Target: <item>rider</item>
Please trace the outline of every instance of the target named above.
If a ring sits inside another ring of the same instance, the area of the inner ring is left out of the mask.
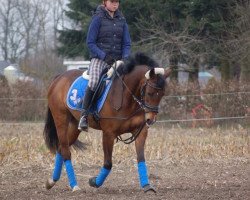
[[[128,26],[124,17],[118,8],[120,1],[118,0],[103,0],[102,4],[98,6],[92,18],[89,28],[87,36],[87,45],[90,51],[91,61],[89,67],[89,80],[88,85],[83,98],[83,109],[79,123],[78,128],[80,130],[87,131],[88,127],[88,110],[89,110],[92,97],[96,89],[102,70],[110,66],[117,60],[125,59],[129,56],[130,52],[131,42],[130,35],[128,30]]]

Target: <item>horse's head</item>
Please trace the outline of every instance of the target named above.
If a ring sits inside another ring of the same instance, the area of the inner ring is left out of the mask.
[[[161,68],[154,68],[148,71],[147,71],[145,75],[146,79],[141,88],[141,94],[143,107],[145,111],[145,116],[146,124],[149,126],[155,123],[156,121],[156,115],[158,114],[159,106],[161,100],[164,95],[166,83],[166,79],[170,74],[172,69],[168,68],[167,69]]]

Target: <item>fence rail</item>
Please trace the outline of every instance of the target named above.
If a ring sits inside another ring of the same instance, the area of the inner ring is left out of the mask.
[[[217,120],[230,120],[241,119],[245,119],[250,118],[250,116],[242,116],[238,117],[221,117],[206,119],[208,118],[192,119],[184,119],[168,120],[158,120],[157,123],[175,122],[187,122],[200,121]]]
[[[198,95],[198,94],[192,94],[188,95],[186,94],[174,95],[170,95],[164,97],[166,98],[173,98],[188,97],[192,97],[209,96],[220,96],[231,95],[235,95],[246,94],[244,95],[250,94],[250,92],[246,91],[244,92],[231,92],[215,93],[203,93]],[[0,97],[0,101],[3,100],[16,100],[29,101],[34,100],[43,101],[47,101],[47,99],[45,98],[9,98],[3,97],[5,98]]]
[[[250,92],[246,91],[247,92],[233,92],[215,93],[195,95],[184,95],[186,94],[164,96],[160,106],[160,110],[157,123],[182,123],[180,124],[189,123],[194,127],[202,125],[208,126],[217,125],[223,123],[236,123],[245,125],[249,125],[250,107]],[[47,99],[43,98],[16,98],[12,97],[8,98],[4,97],[0,97],[0,124],[5,123],[12,123],[29,121],[35,123],[41,123],[45,118],[45,112],[47,109]]]

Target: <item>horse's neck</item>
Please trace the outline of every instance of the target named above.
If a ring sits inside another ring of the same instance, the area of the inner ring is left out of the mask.
[[[140,95],[140,89],[142,84],[142,80],[143,81],[145,77],[146,69],[145,67],[141,66],[142,67],[138,67],[135,69],[129,74],[125,76],[124,81],[125,83],[133,94],[137,96]]]
[[[144,83],[145,79],[145,74],[147,70],[147,66],[138,66],[134,69],[128,74],[124,75],[119,78],[116,78],[113,84],[110,94],[111,94],[110,99],[111,104],[116,110],[120,110],[122,112],[126,112],[126,113],[130,112],[134,112],[134,110],[138,109],[139,105],[137,101],[133,98],[136,98],[140,100],[141,96],[140,92],[142,84]]]
[[[147,68],[142,66],[138,66],[138,67],[124,77],[124,84],[127,85],[123,87],[124,89],[123,94],[123,98],[125,105],[128,109],[132,109],[132,110],[136,107],[138,107],[138,103],[135,101],[133,96],[134,96],[138,99],[140,99],[141,96],[140,95],[141,87],[145,78],[145,74],[147,70]]]

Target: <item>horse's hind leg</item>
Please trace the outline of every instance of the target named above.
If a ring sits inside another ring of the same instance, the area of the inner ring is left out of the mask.
[[[90,186],[98,188],[99,187],[102,185],[109,174],[112,168],[112,156],[114,141],[115,137],[111,134],[107,133],[103,133],[103,142],[104,160],[104,164],[99,173],[97,177],[93,177],[89,179],[89,184]]]
[[[46,183],[46,189],[50,189],[55,185],[57,181],[59,181],[61,174],[63,163],[63,158],[60,153],[57,152],[55,158],[55,167],[53,173],[52,178],[48,179]]]
[[[58,149],[55,160],[55,167],[54,172],[52,177],[52,181],[50,180],[47,181],[46,188],[49,189],[54,186],[55,182],[59,180],[63,163],[64,163],[66,170],[69,182],[69,184],[73,191],[79,190],[80,189],[78,186],[73,166],[71,160],[71,154],[69,146],[76,141],[79,134],[79,132],[74,122],[73,125],[70,121],[70,117],[66,115],[61,114],[60,117],[54,118],[55,123],[57,132],[58,140]]]
[[[70,145],[75,142],[79,134],[79,130],[75,132],[75,126],[71,126],[70,120],[69,118],[71,117],[66,117],[65,123],[60,124],[62,125],[57,126],[58,136],[59,142],[59,146],[58,150],[61,154],[64,159],[64,163],[66,170],[66,171],[68,178],[69,184],[73,191],[79,190],[80,189],[78,186],[74,170],[71,160],[71,158]]]

